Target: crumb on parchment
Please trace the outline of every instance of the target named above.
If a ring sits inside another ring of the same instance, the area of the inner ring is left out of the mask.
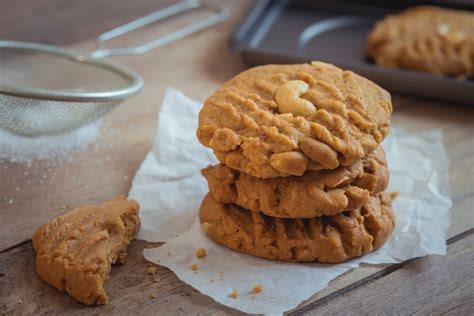
[[[206,249],[202,248],[198,248],[195,253],[197,258],[201,258],[206,256]]]
[[[392,200],[396,199],[399,195],[399,192],[395,191],[391,191],[393,192],[390,192],[390,195]]]
[[[196,271],[200,268],[199,267],[196,263],[193,263],[191,266],[191,270]]]
[[[234,288],[231,293],[230,296],[231,298],[236,299],[237,299],[239,295],[238,290]]]
[[[264,287],[262,285],[258,284],[253,287],[252,292],[253,294],[257,294],[261,293],[264,289]]]

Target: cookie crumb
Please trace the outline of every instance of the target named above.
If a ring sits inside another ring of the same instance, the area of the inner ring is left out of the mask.
[[[157,271],[157,268],[154,266],[150,266],[147,270],[147,275],[155,275]]]
[[[262,292],[264,288],[262,285],[258,284],[254,286],[252,290],[253,295],[254,294],[258,294]]]
[[[195,251],[197,252],[195,253],[197,258],[201,258],[205,256],[206,256],[206,250],[203,248],[199,248]]]
[[[154,293],[150,293],[149,296],[150,299],[154,299],[158,296]]]
[[[157,282],[161,281],[161,278],[157,277],[156,276],[153,280],[154,283],[159,283]]]
[[[399,192],[395,191],[391,192],[390,191],[390,195],[392,200],[396,199],[399,195]]]
[[[24,302],[20,299],[19,298],[17,302],[20,304],[22,304]]]
[[[231,298],[236,299],[237,299],[239,295],[238,290],[234,288],[231,293],[230,296]]]
[[[194,262],[191,266],[191,270],[196,271],[199,269],[198,265],[195,263]]]
[[[159,245],[156,245],[159,243],[148,242],[146,244],[145,242],[144,248],[146,249],[155,248]]]
[[[201,227],[202,227],[202,231],[206,234],[208,233],[209,228],[211,224],[208,222],[204,222]]]

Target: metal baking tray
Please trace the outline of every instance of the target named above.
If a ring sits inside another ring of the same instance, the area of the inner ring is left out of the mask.
[[[231,49],[236,53],[240,54],[246,63],[252,66],[273,63],[295,63],[316,60],[332,63],[344,69],[349,69],[374,81],[389,91],[457,102],[474,105],[474,79],[461,79],[432,75],[409,70],[387,68],[375,65],[366,55],[366,37],[375,22],[388,14],[397,12],[411,6],[419,5],[421,1],[348,1],[334,0],[330,1],[316,0],[304,1],[258,0],[231,38]],[[474,2],[465,0],[457,1],[440,1],[422,2],[438,5],[474,11]]]

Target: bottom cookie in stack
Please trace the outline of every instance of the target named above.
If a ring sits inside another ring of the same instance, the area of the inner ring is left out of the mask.
[[[303,262],[318,261],[322,263],[337,263],[366,254],[381,247],[386,241],[394,229],[395,219],[391,204],[392,200],[390,194],[385,192],[370,197],[368,203],[358,209],[347,211],[331,216],[323,216],[301,219],[278,218],[265,215],[260,212],[253,212],[236,205],[217,202],[211,194],[207,194],[201,205],[200,212],[200,220],[204,231],[215,242],[236,251],[268,259],[297,262]]]

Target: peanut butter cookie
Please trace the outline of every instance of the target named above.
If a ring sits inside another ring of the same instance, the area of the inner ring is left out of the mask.
[[[123,263],[126,258],[126,249],[140,225],[139,212],[139,205],[134,201],[122,196],[118,196],[109,201],[98,205],[81,207],[56,218],[39,228],[35,233],[32,240],[36,255],[36,271],[42,279],[60,291],[67,291],[69,295],[78,301],[88,305],[108,304],[108,297],[104,290],[104,283],[108,278],[112,263],[118,262]]]
[[[367,43],[368,53],[379,65],[388,67],[410,69],[433,74],[461,77],[474,76],[474,14],[467,11],[453,10],[427,6],[421,6],[408,9],[396,15],[390,15],[377,23],[369,34]]]
[[[382,192],[371,198],[368,204],[356,210],[344,212],[333,216],[314,217],[310,219],[286,219],[270,217],[263,214],[249,211],[233,204],[225,204],[217,202],[210,193],[202,201],[200,212],[200,220],[207,235],[214,241],[233,250],[273,260],[291,261],[295,262],[316,261],[324,263],[337,263],[366,254],[382,246],[386,241],[394,229],[395,220],[391,205],[390,193]]]
[[[219,161],[230,167],[259,178],[271,178],[295,175],[300,176],[307,170],[335,169],[340,166],[350,166],[373,151],[388,133],[392,108],[390,94],[372,82],[350,71],[345,71],[326,63],[314,62],[310,64],[288,65],[268,65],[253,68],[243,72],[230,80],[206,101],[199,115],[199,123],[197,135],[202,144],[213,149]]]
[[[380,145],[375,151],[353,165],[346,167],[341,166],[334,170],[308,171],[302,176],[293,176],[281,178],[265,179],[257,178],[230,168],[222,164],[205,168],[202,172],[207,179],[210,192],[219,203],[233,203],[251,211],[262,212],[266,215],[285,218],[309,218],[324,215],[330,216],[344,211],[357,209],[368,203],[370,195],[374,195],[386,189],[388,182],[388,173],[385,155],[382,147]]]

